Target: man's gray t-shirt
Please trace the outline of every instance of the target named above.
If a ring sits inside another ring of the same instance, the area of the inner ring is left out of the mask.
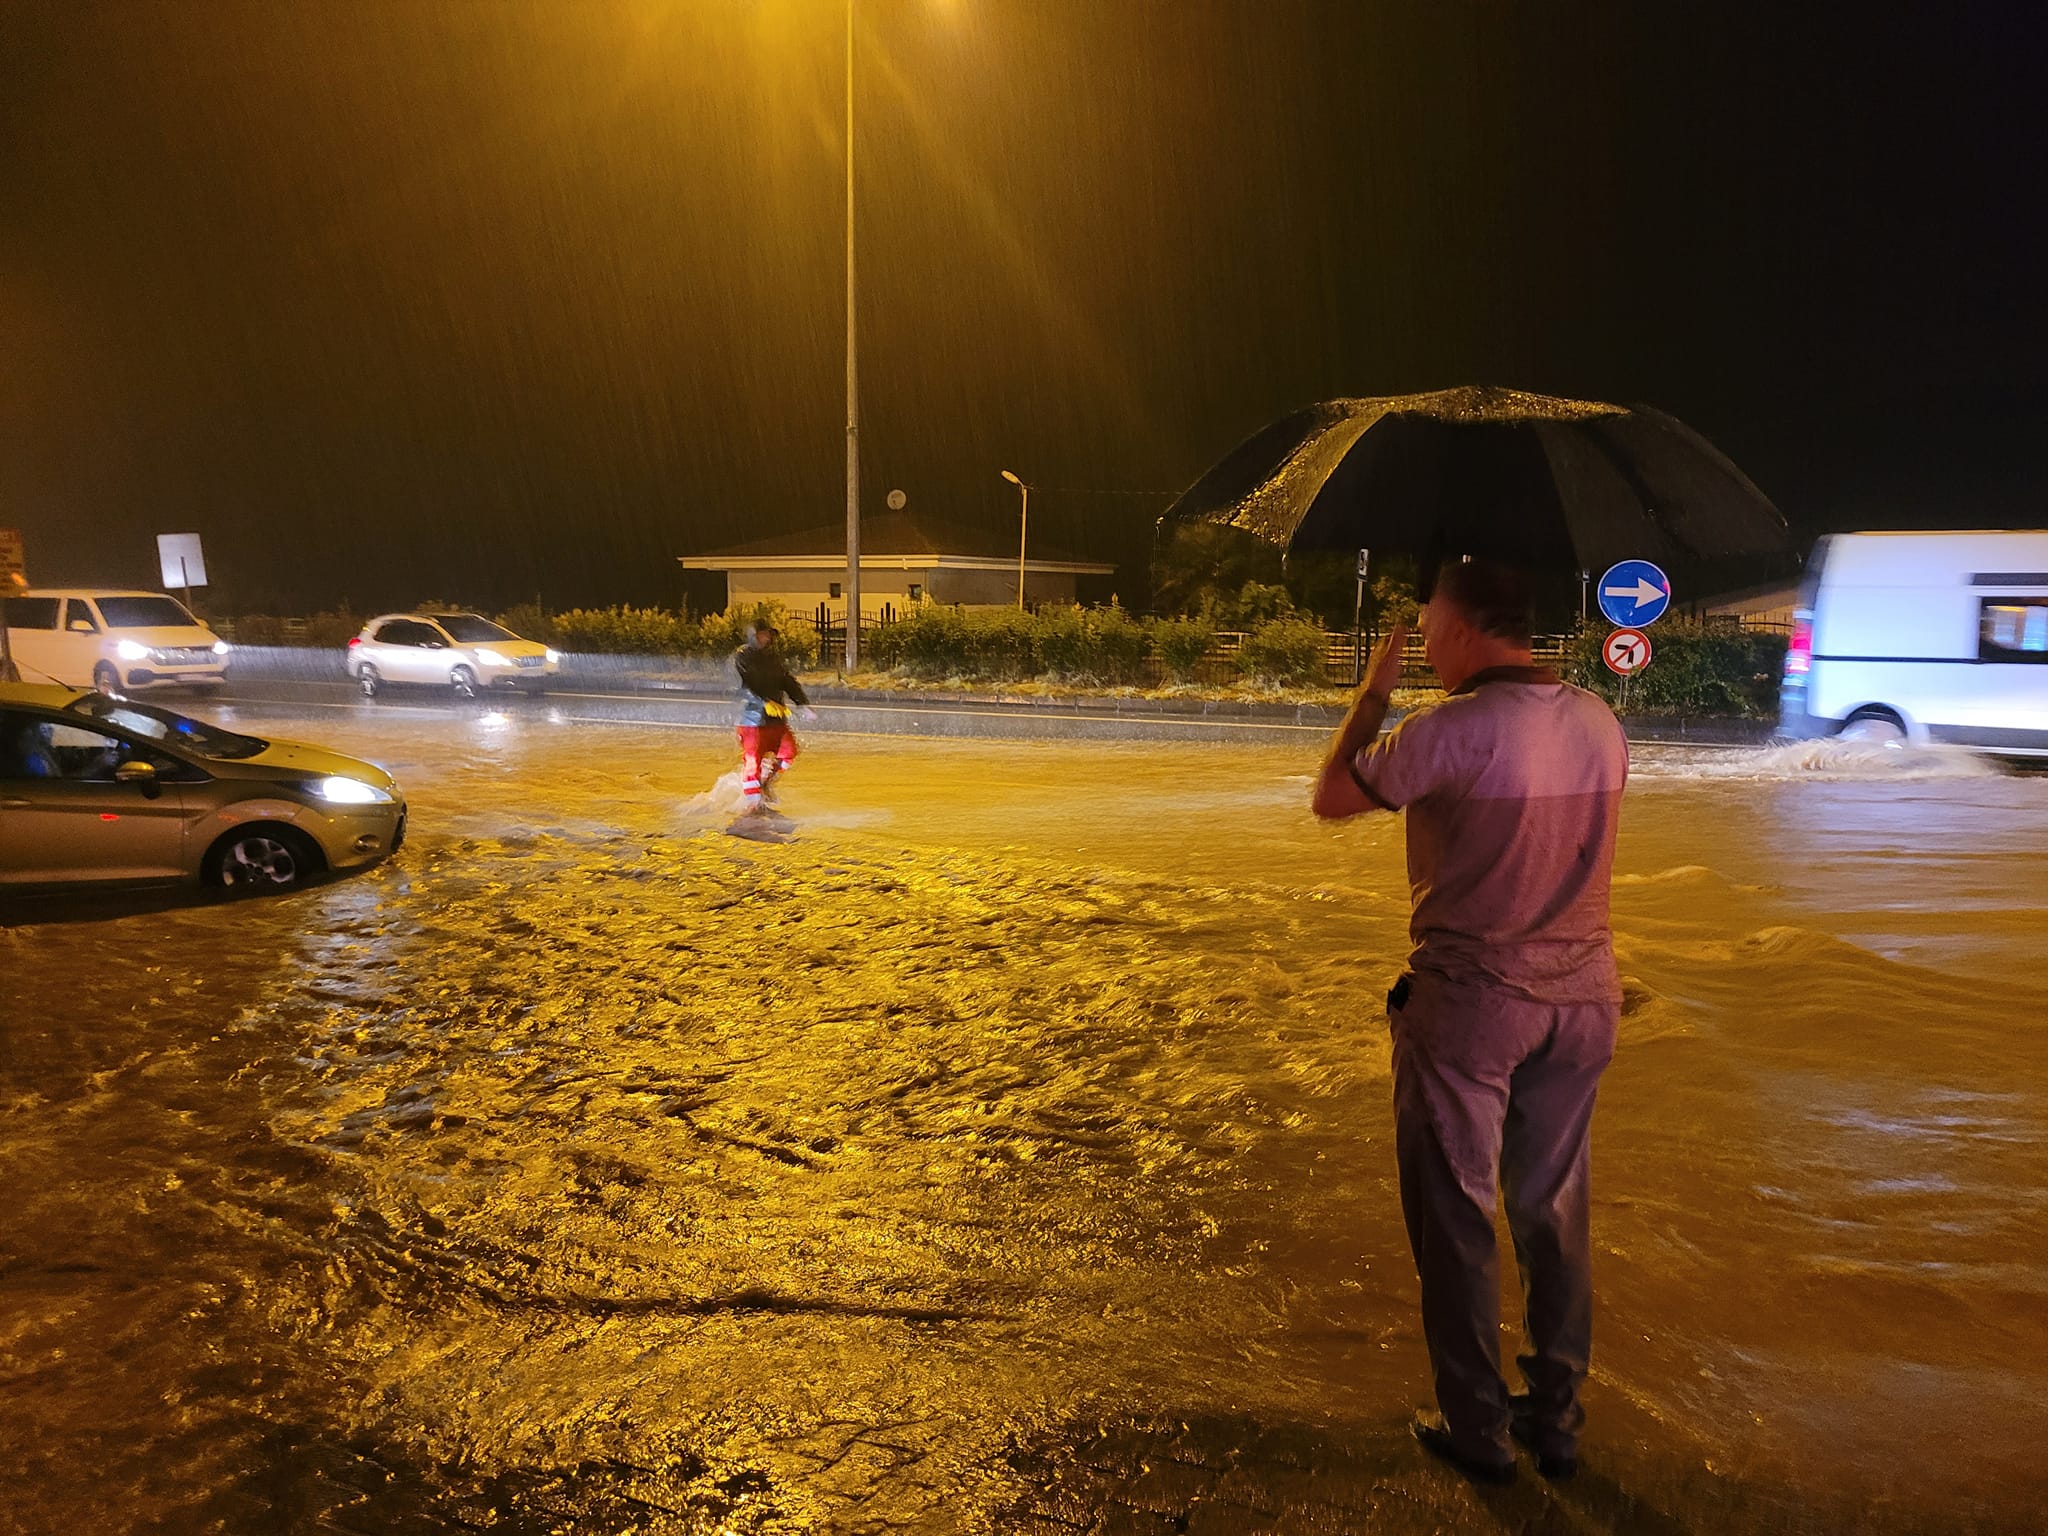
[[[1610,709],[1596,695],[1563,683],[1542,668],[1499,668],[1478,674],[1442,702],[1406,716],[1393,730],[1356,754],[1351,771],[1366,796],[1385,809],[1406,811],[1407,862],[1413,902],[1411,967],[1458,982],[1494,987],[1539,1002],[1562,1004],[1620,1001],[1609,923],[1609,891],[1618,815],[1628,769],[1626,740]]]

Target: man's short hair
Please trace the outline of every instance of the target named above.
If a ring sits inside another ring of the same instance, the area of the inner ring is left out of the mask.
[[[751,627],[756,634],[765,634],[772,637],[777,636],[779,632],[772,623],[765,620],[756,620]]]
[[[1522,572],[1488,561],[1448,561],[1439,570],[1431,601],[1449,601],[1479,632],[1521,647],[1531,644],[1534,624],[1534,604],[1529,582]]]

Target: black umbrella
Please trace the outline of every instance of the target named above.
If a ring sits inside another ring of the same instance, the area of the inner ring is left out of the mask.
[[[1654,409],[1554,398],[1495,388],[1467,387],[1419,395],[1326,401],[1284,417],[1255,434],[1219,462],[1169,508],[1163,522],[1213,521],[1248,529],[1295,552],[1365,549],[1418,556],[1426,585],[1440,561],[1469,554],[1540,573],[1599,572],[1619,559],[1653,560],[1694,594],[1790,571],[1797,562],[1784,517],[1738,467],[1683,422]]]

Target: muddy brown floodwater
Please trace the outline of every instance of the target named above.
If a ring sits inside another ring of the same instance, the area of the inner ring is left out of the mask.
[[[569,704],[509,712],[376,707],[241,713],[245,728],[330,742],[392,766],[412,799],[412,842],[392,865],[287,898],[234,904],[123,900],[13,909],[0,939],[0,1530],[107,1531],[2019,1531],[2039,1524],[2048,1364],[2048,782],[1941,756],[1641,751],[1624,813],[1615,909],[1628,1012],[1595,1127],[1598,1338],[1580,1480],[1479,1493],[1417,1455],[1402,1426],[1428,1383],[1393,1181],[1382,995],[1406,948],[1399,822],[1321,828],[1306,815],[1304,751],[815,737],[784,798],[800,829],[785,846],[730,839],[707,789],[731,763],[720,733],[578,720]]]

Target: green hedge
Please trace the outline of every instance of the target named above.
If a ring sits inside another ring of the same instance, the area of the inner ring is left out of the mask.
[[[740,606],[698,619],[679,611],[625,606],[601,609],[575,609],[546,616],[529,607],[501,614],[498,621],[519,634],[553,643],[570,653],[688,657],[722,659],[746,641],[754,622],[764,619],[778,629],[778,647],[793,668],[814,666],[819,649],[816,631],[807,623],[791,624],[781,604],[762,603]]]
[[[1201,618],[1156,620],[1150,627],[1153,647],[1168,678],[1183,683],[1194,681],[1200,666],[1215,644],[1215,629]]]
[[[1271,684],[1297,684],[1323,680],[1326,639],[1320,626],[1292,616],[1275,618],[1260,624],[1245,636],[1237,657],[1239,669],[1250,679]]]
[[[1603,695],[1622,712],[1633,714],[1775,716],[1787,640],[1783,634],[1664,622],[1647,631],[1652,649],[1650,665],[1629,680],[1624,697],[1620,679],[1606,667],[1601,655],[1608,630],[1592,626],[1574,635],[1565,652],[1564,674],[1568,680]]]
[[[1009,682],[1042,675],[1117,684],[1143,681],[1161,631],[1170,629],[1168,671],[1183,666],[1189,676],[1214,637],[1206,625],[1191,621],[1170,625],[1142,623],[1117,605],[1094,609],[1062,604],[1027,613],[1013,608],[960,608],[931,605],[914,608],[901,619],[875,631],[864,644],[871,663],[926,681],[958,676]]]
[[[571,653],[613,655],[691,655],[698,649],[699,629],[685,614],[659,609],[626,607],[599,609],[573,609],[550,616],[556,644]]]

